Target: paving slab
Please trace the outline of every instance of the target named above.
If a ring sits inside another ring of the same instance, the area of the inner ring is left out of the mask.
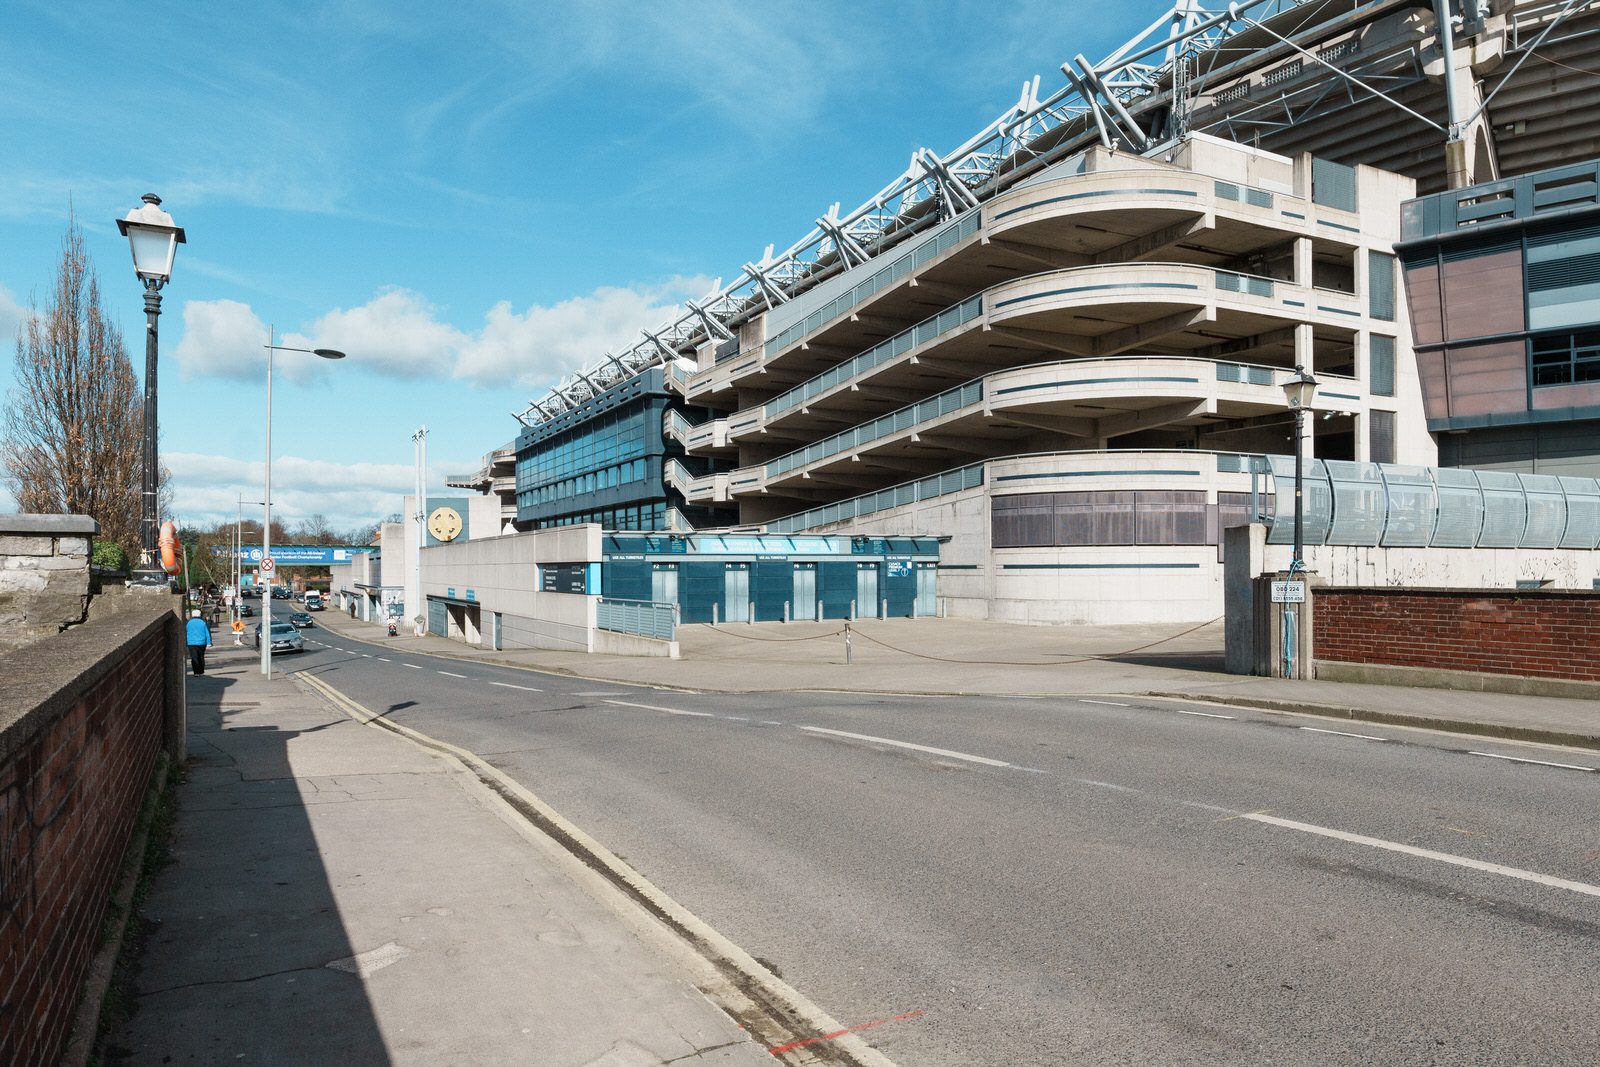
[[[568,871],[553,845],[541,850],[458,766],[385,730],[357,723],[284,675],[265,681],[251,652],[219,647],[205,676],[189,678],[191,766],[180,788],[173,862],[156,875],[143,915],[157,925],[146,943],[136,983],[137,1013],[113,1040],[111,1060],[166,1064],[515,1063],[617,1067],[664,1063],[771,1064],[773,1057],[700,993],[665,934],[623,916]]]

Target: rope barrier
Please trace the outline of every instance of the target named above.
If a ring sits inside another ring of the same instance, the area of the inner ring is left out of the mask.
[[[848,625],[827,633],[797,638],[777,638],[757,637],[724,629],[714,624],[707,624],[711,630],[744,640],[771,643],[792,643],[825,639],[840,636],[848,632],[894,652],[930,661],[966,665],[993,666],[1060,666],[1088,662],[1112,660],[1137,653],[1177,639],[1221,621],[1225,616],[1220,616],[1179,632],[1133,648],[1118,652],[1044,661],[1017,661],[965,659],[932,655],[898,647],[858,629],[853,629]]]

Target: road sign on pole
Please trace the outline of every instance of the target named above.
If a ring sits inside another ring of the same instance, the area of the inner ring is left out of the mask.
[[[260,567],[261,573],[266,576],[271,576],[275,570],[275,563],[273,557],[267,556],[261,560]]]

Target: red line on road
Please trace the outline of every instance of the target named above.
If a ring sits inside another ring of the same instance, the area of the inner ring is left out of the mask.
[[[801,1039],[771,1048],[768,1051],[775,1056],[804,1046],[837,1039],[848,1034],[859,1032],[885,1025],[892,1022],[908,1020],[922,1016],[925,1013],[921,1009],[905,1013],[886,1019],[872,1021],[849,1027],[817,1037]]]

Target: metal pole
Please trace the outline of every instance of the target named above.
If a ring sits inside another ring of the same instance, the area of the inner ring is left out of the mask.
[[[1291,573],[1303,569],[1303,430],[1304,411],[1302,407],[1296,407],[1294,425],[1295,447],[1294,520],[1293,552],[1291,566]]]
[[[274,336],[274,328],[269,324],[269,338],[267,349],[265,456],[265,478],[262,569],[271,558],[270,539],[271,479],[272,448],[271,439],[272,411],[272,371]],[[263,572],[265,580],[261,629],[261,656],[262,672],[266,679],[271,680],[271,629],[272,613],[271,596],[273,581],[273,574]]]
[[[141,559],[139,569],[142,573],[141,582],[151,584],[166,581],[159,571],[157,552],[159,518],[158,513],[159,474],[157,447],[158,347],[158,322],[161,300],[159,291],[162,283],[159,279],[145,278],[144,306],[147,317],[146,365],[144,386],[142,470]]]

